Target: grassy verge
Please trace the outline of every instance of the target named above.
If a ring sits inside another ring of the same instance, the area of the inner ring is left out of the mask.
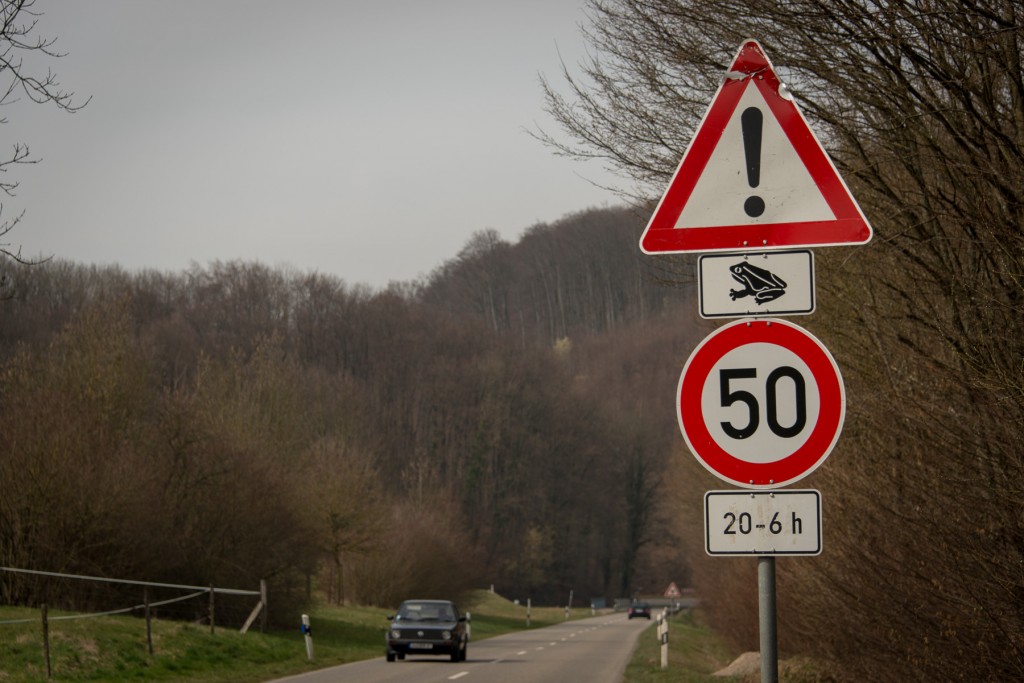
[[[297,614],[295,630],[241,635],[237,631],[220,628],[211,636],[207,626],[157,620],[153,622],[154,655],[148,655],[144,619],[133,617],[103,617],[64,621],[52,619],[65,614],[51,610],[50,632],[51,666],[54,681],[174,681],[239,683],[264,681],[317,668],[382,656],[387,610],[367,607],[322,607],[310,611],[316,663],[308,663]],[[40,615],[36,609],[0,607],[0,621],[30,619],[26,624],[0,624],[0,683],[33,683],[47,680]],[[462,606],[472,614],[473,640],[525,629],[525,609],[486,591],[478,591]],[[540,627],[565,620],[562,608],[532,608],[531,627]],[[572,618],[589,617],[589,610],[574,610]]]
[[[687,611],[669,619],[669,646],[668,669],[661,669],[661,648],[655,626],[644,632],[625,673],[624,683],[757,683],[761,680],[759,668],[733,676],[714,676],[713,674],[729,667],[740,654],[732,649],[700,621],[699,612]],[[831,683],[836,680],[826,668],[805,658],[798,657],[779,662],[779,678],[790,683]]]
[[[51,620],[64,614],[51,609],[49,626],[52,681],[253,681],[289,671],[288,662],[302,662],[292,651],[302,647],[301,638],[282,634],[250,634],[243,636],[234,631],[219,628],[212,637],[208,628],[185,623],[153,621],[154,656],[148,655],[144,619],[128,617],[104,617],[67,621]],[[39,610],[0,608],[0,621],[26,618],[34,621],[26,624],[0,624],[0,682],[15,683],[46,680],[47,672]],[[268,676],[262,676],[261,671],[273,672]]]
[[[692,611],[686,611],[669,619],[669,667],[661,670],[661,648],[655,625],[644,631],[625,674],[625,683],[726,683],[740,679],[713,677],[713,673],[726,667],[736,655],[706,627],[701,624]]]

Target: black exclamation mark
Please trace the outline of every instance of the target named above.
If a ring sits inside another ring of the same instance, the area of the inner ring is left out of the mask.
[[[757,107],[748,107],[741,115],[741,123],[744,146],[748,184],[752,188],[758,187],[760,178],[762,130],[763,116]],[[755,195],[747,198],[744,203],[744,210],[748,216],[755,218],[763,214],[765,207],[765,201],[760,197]]]

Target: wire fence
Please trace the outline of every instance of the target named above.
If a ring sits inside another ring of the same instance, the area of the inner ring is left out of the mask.
[[[50,655],[49,622],[79,620],[130,614],[140,614],[145,617],[147,647],[150,654],[154,652],[152,637],[152,620],[158,608],[164,616],[208,624],[212,635],[218,622],[218,605],[217,596],[243,598],[259,597],[256,604],[241,624],[240,631],[245,634],[256,620],[260,618],[260,630],[265,632],[267,612],[267,595],[266,582],[261,580],[259,591],[223,587],[165,583],[72,574],[6,567],[0,567],[0,573],[37,577],[42,580],[82,581],[118,587],[122,590],[104,591],[104,601],[131,601],[130,606],[88,611],[77,610],[75,614],[50,616],[48,603],[44,601],[38,605],[40,613],[38,617],[0,620],[0,626],[40,623],[42,627],[47,674],[48,678],[52,677]],[[222,624],[233,622],[237,625],[240,614],[236,600],[227,611],[227,619],[221,616]],[[175,592],[190,591],[185,594],[154,600],[150,598],[159,592]],[[132,599],[128,592],[142,587],[143,601],[139,603]]]
[[[134,613],[149,608],[151,609],[193,599],[208,594],[210,589],[205,589],[200,591],[183,596],[160,601],[140,604],[125,608],[105,611],[80,614],[56,616],[50,616],[49,621],[76,620]],[[31,619],[22,619],[0,620],[0,625],[32,623],[39,622],[35,617]]]

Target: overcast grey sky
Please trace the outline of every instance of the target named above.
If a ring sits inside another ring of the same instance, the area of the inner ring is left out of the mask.
[[[616,183],[601,166],[559,158],[523,130],[540,124],[552,133],[558,129],[543,110],[539,73],[560,82],[559,55],[573,68],[584,56],[582,0],[99,0],[37,0],[39,34],[55,38],[65,57],[51,63],[63,87],[93,101],[74,116],[22,102],[3,111],[8,123],[0,127],[0,150],[24,141],[41,163],[11,170],[4,179],[21,182],[15,198],[4,199],[4,218],[26,211],[22,224],[6,237],[9,247],[27,256],[49,255],[78,262],[175,271],[217,260],[241,259],[337,275],[348,282],[379,286],[424,275],[457,253],[474,231],[493,227],[511,242],[536,221],[551,222],[575,210],[621,203],[613,193],[596,186]]]

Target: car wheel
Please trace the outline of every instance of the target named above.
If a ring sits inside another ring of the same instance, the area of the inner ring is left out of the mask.
[[[406,658],[406,654],[403,652],[399,652],[401,653],[397,653],[397,657],[399,660],[403,660]]]
[[[450,658],[451,662],[460,662],[460,649],[456,648],[450,654]]]
[[[386,661],[389,662],[394,662],[396,658],[396,655],[393,651],[389,650],[386,653]]]

